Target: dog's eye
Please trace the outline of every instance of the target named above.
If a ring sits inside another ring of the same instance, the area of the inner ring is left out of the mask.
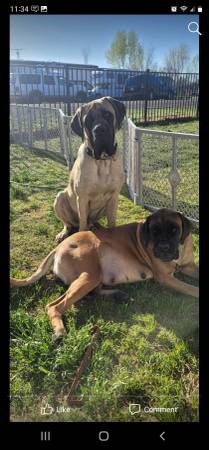
[[[105,119],[107,120],[111,120],[112,119],[112,115],[109,111],[105,111],[104,116]]]
[[[175,234],[177,231],[177,227],[174,225],[169,225],[168,228],[168,232],[171,234]]]
[[[156,226],[152,228],[152,232],[154,236],[155,234],[155,236],[159,234],[160,234],[160,227],[158,226]]]

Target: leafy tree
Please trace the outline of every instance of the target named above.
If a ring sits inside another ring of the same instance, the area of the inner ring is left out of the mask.
[[[133,70],[143,70],[148,67],[151,70],[155,70],[157,66],[154,62],[154,49],[149,49],[147,53],[145,51],[143,47],[138,40],[137,34],[132,31],[128,32],[124,31],[118,31],[109,49],[106,53],[106,58],[109,64],[114,67]]]
[[[127,34],[127,55],[128,59],[127,66],[128,69],[136,70],[140,70],[143,66],[144,58],[144,52],[143,48],[138,41],[138,40],[137,36],[135,32],[132,31]]]
[[[199,72],[199,58],[197,54],[191,60],[188,47],[187,45],[183,43],[178,46],[180,47],[171,48],[165,56],[164,63],[161,67],[154,61],[154,48],[145,49],[139,41],[136,33],[132,31],[128,32],[124,31],[118,31],[109,49],[106,53],[106,58],[111,67],[134,70],[142,70],[161,71],[174,73],[193,72]]]
[[[118,31],[114,40],[111,45],[110,49],[107,51],[106,56],[107,61],[114,67],[121,68],[125,68],[126,59],[127,53],[127,39],[126,32],[124,31]]]

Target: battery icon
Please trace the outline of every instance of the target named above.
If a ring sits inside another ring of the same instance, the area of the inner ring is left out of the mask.
[[[202,12],[202,7],[201,6],[197,8],[197,10],[199,13]]]

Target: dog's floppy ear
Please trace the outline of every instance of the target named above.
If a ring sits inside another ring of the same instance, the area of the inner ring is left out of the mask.
[[[141,228],[140,232],[140,236],[142,241],[145,245],[146,247],[148,243],[150,238],[150,232],[149,225],[150,227],[151,216],[149,216],[142,225]]]
[[[76,134],[82,138],[83,140],[83,133],[82,116],[82,107],[79,107],[73,117],[71,121],[71,128],[75,134]]]
[[[111,104],[114,109],[114,110],[116,117],[116,125],[117,129],[120,129],[121,125],[126,113],[126,109],[123,103],[111,97],[107,97],[107,99]]]
[[[182,231],[181,240],[181,244],[183,244],[187,236],[190,234],[191,230],[191,224],[190,222],[183,214],[179,213],[177,214],[180,216],[182,223]]]

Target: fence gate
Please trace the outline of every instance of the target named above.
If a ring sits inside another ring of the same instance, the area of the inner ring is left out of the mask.
[[[136,204],[140,204],[152,210],[164,207],[175,209],[185,214],[189,219],[195,223],[199,223],[199,135],[184,133],[177,133],[137,128],[129,118],[124,124],[123,130],[124,136],[124,165],[126,172],[126,180],[131,198]]]

